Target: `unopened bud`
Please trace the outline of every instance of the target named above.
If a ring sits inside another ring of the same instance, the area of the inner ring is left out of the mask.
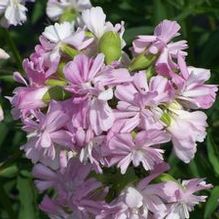
[[[65,10],[60,18],[60,23],[67,21],[67,22],[71,22],[76,20],[77,16],[78,16],[76,11],[74,9],[70,8],[71,9],[67,9]]]
[[[155,71],[154,66],[151,65],[146,71],[146,76],[148,80],[152,78],[150,77],[153,77],[155,75]]]
[[[162,174],[156,179],[160,182],[165,182],[172,181],[177,182],[177,180],[170,175],[165,173]]]
[[[130,64],[129,69],[131,72],[134,71],[138,71],[147,69],[155,60],[156,58],[156,56],[149,54],[151,55],[147,55],[141,54],[140,55],[134,58]]]
[[[60,62],[58,66],[57,75],[60,80],[65,80],[65,76],[63,70],[66,64],[65,62]]]
[[[69,56],[70,58],[74,58],[75,56],[79,54],[79,51],[69,46],[70,45],[63,44],[61,47],[61,51],[65,54]]]
[[[121,39],[118,33],[111,31],[110,32],[106,32],[100,39],[98,47],[99,48],[99,52],[103,53],[105,56],[105,60],[106,64],[111,64],[112,62],[120,59],[122,54],[121,43]]]
[[[63,88],[59,86],[54,86],[56,87],[51,87],[45,94],[44,93],[43,100],[45,103],[49,103],[52,100],[61,101],[65,100],[71,97],[71,94],[63,89]]]
[[[66,85],[66,81],[54,79],[50,79],[46,81],[46,85],[51,86],[61,86],[61,87]]]

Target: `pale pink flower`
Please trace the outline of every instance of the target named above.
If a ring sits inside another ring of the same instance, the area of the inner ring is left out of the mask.
[[[92,129],[94,130],[95,134],[99,134],[103,131],[107,131],[112,127],[114,119],[113,111],[107,102],[113,98],[113,91],[112,86],[118,83],[121,83],[121,76],[124,81],[130,80],[130,77],[128,71],[120,70],[114,70],[110,68],[106,68],[104,64],[104,54],[99,54],[95,59],[86,57],[85,55],[79,55],[72,61],[67,64],[64,69],[64,73],[66,78],[69,82],[68,90],[77,96],[82,96],[86,97],[89,102],[89,108],[88,112],[89,116],[89,121]],[[110,79],[109,74],[111,77]]]
[[[168,142],[170,140],[170,136],[166,133],[162,131],[154,130],[149,130],[147,131],[143,131],[138,133],[134,139],[130,134],[117,134],[109,140],[108,147],[108,154],[110,161],[110,165],[117,164],[117,167],[121,169],[121,174],[125,174],[128,168],[131,163],[136,167],[142,165],[146,171],[154,169],[155,165],[163,162],[163,155],[162,155],[164,151],[158,147],[160,144]]]
[[[174,150],[177,156],[182,160],[187,163],[188,163],[193,159],[197,149],[197,143],[195,142],[203,142],[206,136],[207,118],[206,114],[200,111],[190,112],[183,110],[183,109],[178,103],[174,103],[167,109],[169,109],[171,113],[170,114],[171,120],[170,124],[167,128],[168,131],[171,135]]]
[[[52,74],[56,71],[62,55],[62,47],[66,45],[68,45],[74,49],[78,50],[82,50],[86,48],[94,40],[91,38],[87,38],[84,31],[80,29],[79,29],[75,32],[74,28],[75,28],[73,24],[69,22],[65,22],[60,24],[56,23],[45,28],[44,32],[42,33],[42,37],[40,38],[42,47],[43,47],[46,52],[43,57],[46,65],[49,66],[48,75]]]
[[[46,106],[45,102],[43,101],[43,97],[48,90],[49,88],[45,86],[45,87],[34,88],[28,87],[20,87],[16,88],[13,92],[14,95],[10,100],[11,103],[14,108],[12,109],[12,113],[15,119],[21,118],[24,117],[30,113],[30,111],[38,108],[42,108]]]
[[[158,56],[158,58],[156,61],[156,66],[157,70],[161,73],[163,73],[161,68],[162,68],[164,64],[169,69],[171,69],[177,67],[176,63],[174,61],[178,54],[185,56],[187,53],[183,51],[187,48],[187,46],[186,41],[170,42],[173,38],[180,35],[178,32],[180,28],[179,24],[175,21],[164,20],[156,27],[154,31],[154,35],[150,36],[150,35],[143,36],[145,35],[140,36],[133,42],[133,46],[134,52],[138,54],[142,53],[146,53],[152,54]]]
[[[206,184],[206,182],[202,179],[192,179],[190,180],[184,180],[182,181],[182,185],[175,182],[171,181],[164,183],[163,191],[164,195],[163,197],[167,200],[168,203],[170,203],[168,207],[167,219],[177,218],[178,219],[189,219],[190,217],[189,212],[193,211],[194,210],[194,206],[199,204],[201,202],[205,202],[207,196],[199,196],[193,193],[195,193],[199,191],[212,188],[212,184]]]
[[[125,127],[129,127],[130,131],[139,126],[145,129],[162,129],[162,124],[158,121],[162,115],[162,110],[158,106],[161,104],[168,103],[172,98],[172,89],[168,80],[162,76],[155,76],[148,82],[144,71],[137,73],[133,76],[133,83],[129,83],[122,85],[118,85],[116,88],[115,95],[119,100],[117,107],[118,111],[116,113],[116,118],[122,119],[126,121]]]
[[[176,84],[178,88],[177,93],[177,97],[180,103],[184,106],[188,108],[196,109],[199,108],[207,109],[211,107],[215,101],[216,95],[216,91],[217,93],[218,89],[216,85],[206,84],[204,83],[209,80],[211,75],[210,70],[206,69],[191,67],[187,67],[185,62],[183,58],[179,56],[178,61],[180,69],[180,75],[182,78],[182,82],[178,84],[177,85],[177,81],[175,84]]]
[[[52,110],[45,114],[36,111],[34,119],[28,118],[23,121],[25,125],[23,129],[28,133],[28,140],[26,144],[22,146],[22,149],[25,150],[26,156],[30,159],[35,163],[39,161],[46,162],[53,161],[57,162],[57,159],[60,159],[60,152],[62,149],[69,150],[71,149],[73,143],[72,142],[71,135],[65,128],[66,124],[69,120],[69,116],[59,110]]]
[[[101,188],[101,183],[97,182],[95,178],[89,177],[89,175],[92,170],[92,166],[83,164],[77,159],[71,159],[69,162],[67,167],[59,171],[51,172],[47,167],[38,166],[34,171],[34,176],[38,178],[37,180],[37,184],[40,189],[48,187],[55,189],[57,195],[53,199],[53,200],[46,198],[41,205],[41,209],[43,210],[53,217],[62,215],[63,211],[66,207],[70,210],[69,215],[70,218],[81,218],[81,219],[93,217],[99,214],[101,210],[105,203],[103,200],[105,193]],[[101,195],[98,190],[99,188],[102,193]]]
[[[127,186],[121,193],[118,198],[112,201],[105,209],[100,212],[102,213],[95,218],[98,219],[112,219],[110,218],[119,219],[153,219],[151,218],[162,219],[166,215],[167,209],[163,200],[162,194],[162,190],[163,184],[149,184],[152,180],[161,174],[166,168],[164,164],[160,164],[162,165],[157,166],[155,170],[147,177],[138,183],[136,187],[132,186]]]

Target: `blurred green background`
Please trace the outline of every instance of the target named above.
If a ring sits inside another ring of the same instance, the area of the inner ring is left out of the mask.
[[[2,88],[2,94],[1,101],[5,114],[5,121],[0,124],[0,219],[39,219],[48,218],[37,209],[37,205],[40,201],[42,197],[36,191],[31,176],[31,163],[23,157],[19,148],[25,141],[25,134],[20,130],[21,126],[20,122],[13,121],[10,115],[10,106],[8,102],[3,96],[11,96],[13,90],[17,85],[12,78],[12,73],[17,70],[21,70],[21,60],[25,57],[29,56],[37,42],[40,34],[47,25],[51,23],[45,14],[46,0],[36,0],[36,4],[29,4],[28,20],[23,26],[11,28],[7,31],[1,28],[0,31],[0,47],[5,49],[11,56],[10,61],[0,61],[0,81]],[[155,26],[163,19],[170,19],[178,21],[182,27],[182,37],[188,41],[189,47],[188,64],[193,66],[207,68],[211,69],[212,73],[211,83],[219,84],[219,0],[93,0],[91,4],[101,6],[107,15],[108,19],[114,23],[125,20],[126,28],[125,38],[127,42],[127,50],[135,36],[139,34],[151,34]],[[168,152],[167,156],[172,168],[170,172],[176,178],[185,179],[196,177],[207,178],[207,181],[215,186],[213,190],[206,194],[210,196],[208,202],[197,207],[190,217],[193,219],[213,219],[219,218],[218,205],[219,191],[219,102],[218,99],[213,108],[207,111],[209,119],[208,137],[204,143],[198,145],[198,151],[194,160],[188,165],[186,165],[176,159],[175,156]],[[12,37],[12,42],[8,35]]]

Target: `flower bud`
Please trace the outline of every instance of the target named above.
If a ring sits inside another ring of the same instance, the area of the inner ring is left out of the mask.
[[[45,103],[49,103],[52,100],[60,101],[65,100],[71,97],[71,94],[63,89],[63,88],[59,86],[54,86],[56,87],[52,87],[44,94],[43,99],[43,100]]]
[[[51,86],[61,86],[61,87],[66,85],[66,81],[54,79],[49,79],[46,81],[46,85]]]
[[[175,179],[170,175],[166,173],[161,174],[157,179],[156,178],[157,182],[165,182],[172,181],[177,182],[177,180]]]
[[[120,59],[122,54],[121,43],[121,39],[118,33],[110,31],[111,32],[106,32],[100,39],[98,47],[99,51],[105,55],[105,60],[106,64],[111,64],[112,62]]]
[[[80,54],[78,53],[80,52],[66,44],[63,44],[61,47],[62,54],[63,53],[67,55],[71,58],[73,58],[77,55]]]
[[[65,76],[64,75],[63,70],[66,64],[66,62],[61,61],[58,66],[57,75],[60,80],[65,80]]]
[[[155,75],[155,71],[154,66],[150,66],[146,71],[146,76],[148,80],[152,78],[150,77],[153,77]]]
[[[67,9],[65,10],[60,18],[60,23],[65,22],[65,21],[70,22],[75,21],[77,17],[77,13],[74,9],[70,8],[71,9]]]
[[[151,54],[146,56],[147,55],[141,54],[140,55],[134,58],[130,64],[129,69],[131,72],[134,71],[138,71],[147,69],[155,60],[156,58],[156,56],[152,55]]]

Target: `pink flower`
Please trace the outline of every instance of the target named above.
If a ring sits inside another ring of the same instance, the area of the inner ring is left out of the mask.
[[[87,38],[84,31],[82,29],[74,30],[74,24],[67,22],[65,22],[60,24],[56,23],[47,27],[46,27],[44,31],[40,37],[40,45],[36,46],[35,53],[31,57],[29,62],[25,60],[25,66],[27,69],[27,74],[35,78],[37,77],[41,77],[41,80],[47,78],[56,72],[61,58],[64,55],[62,51],[63,46],[68,46],[73,49],[78,50],[83,50],[92,43],[93,39],[91,38]],[[36,75],[36,71],[40,73],[40,75]]]
[[[57,184],[58,180],[56,173],[53,170],[42,164],[38,163],[33,167],[32,174],[35,178],[38,178],[33,182],[35,182],[37,189],[41,192],[43,192],[48,189],[53,187]]]
[[[143,131],[138,133],[134,139],[130,134],[116,134],[113,138],[109,140],[108,152],[108,156],[110,156],[110,165],[117,163],[117,167],[121,169],[121,174],[125,174],[128,168],[131,163],[136,167],[140,166],[141,163],[146,171],[154,169],[154,166],[158,164],[163,162],[163,158],[162,153],[165,152],[157,147],[158,145],[169,141],[170,139],[169,135],[163,131],[153,130],[149,130],[147,131]]]
[[[58,162],[55,160],[60,159],[60,152],[62,149],[69,150],[72,146],[71,134],[65,129],[66,124],[69,120],[69,118],[66,114],[59,110],[49,111],[46,115],[40,112],[36,112],[34,119],[29,118],[25,119],[24,124],[25,124],[24,129],[28,134],[28,142],[24,145],[22,147],[25,151],[27,157],[35,163],[39,161],[46,162],[53,161]]]
[[[96,217],[98,219],[112,219],[110,218],[119,219],[131,219],[129,218],[137,219],[150,218],[163,219],[166,214],[167,210],[165,205],[162,199],[162,190],[163,184],[149,184],[152,180],[161,174],[167,168],[164,168],[164,164],[160,164],[162,165],[157,166],[155,170],[147,177],[141,181],[139,183],[136,187],[132,186],[129,186],[122,191],[118,198],[111,202],[106,208],[107,209],[102,210],[101,214]]]
[[[170,114],[171,118],[170,126],[167,127],[168,132],[171,134],[174,150],[177,156],[182,160],[187,163],[188,163],[193,159],[196,152],[196,148],[197,144],[196,142],[203,142],[205,137],[206,137],[207,117],[204,113],[199,111],[191,112],[186,111],[181,108],[181,106],[176,103],[177,104],[172,104],[172,106],[168,108],[172,113]]]
[[[138,37],[133,43],[134,52],[138,54],[146,52],[150,54],[153,54],[158,56],[156,63],[157,70],[162,73],[162,71],[159,71],[162,66],[165,65],[170,69],[171,69],[177,66],[174,62],[175,57],[176,58],[178,54],[185,56],[186,54],[183,50],[187,48],[187,46],[186,41],[170,42],[173,38],[180,35],[178,32],[180,29],[180,27],[178,23],[174,21],[164,20],[155,28],[154,35],[152,36],[138,36]]]
[[[162,110],[158,106],[163,103],[168,103],[172,98],[172,89],[168,80],[161,76],[154,76],[148,83],[147,80],[146,75],[144,71],[137,73],[133,76],[133,83],[129,83],[122,85],[118,85],[116,88],[115,95],[119,100],[117,107],[118,111],[116,113],[116,118],[122,119],[126,121],[125,127],[129,127],[130,131],[139,126],[145,129],[162,129],[162,125],[159,121],[162,114]]]
[[[43,97],[48,90],[49,88],[45,86],[45,87],[34,88],[30,87],[19,87],[13,91],[14,96],[11,99],[10,97],[10,101],[12,105],[14,108],[12,112],[15,119],[26,117],[30,111],[35,109],[45,107],[46,105],[44,101],[43,102]]]
[[[199,108],[207,109],[211,107],[215,101],[216,95],[216,91],[217,93],[218,89],[216,85],[203,84],[210,78],[210,70],[199,68],[191,67],[187,67],[185,62],[183,58],[179,56],[178,59],[179,64],[181,73],[180,76],[182,77],[182,81],[184,81],[179,84],[175,83],[178,87],[178,93],[177,97],[180,102],[183,105],[188,108],[196,109]]]
[[[207,196],[198,196],[193,193],[195,193],[202,190],[212,188],[212,184],[206,184],[206,182],[202,179],[193,179],[191,180],[183,180],[181,185],[175,182],[171,181],[164,183],[163,191],[164,195],[164,196],[167,200],[169,204],[167,217],[165,218],[170,219],[175,218],[186,219],[190,218],[189,216],[189,212],[195,209],[193,207],[201,202],[205,202]]]
[[[89,177],[89,175],[92,170],[92,166],[83,164],[77,159],[71,159],[69,162],[67,167],[61,170],[56,172],[56,176],[54,179],[54,175],[46,169],[39,166],[34,172],[36,177],[38,177],[37,184],[40,185],[49,185],[55,190],[57,195],[53,199],[53,200],[46,198],[41,205],[41,208],[46,212],[47,212],[54,217],[59,215],[63,213],[64,209],[69,208],[69,217],[71,214],[72,218],[88,218],[92,216],[98,215],[100,213],[100,209],[104,206],[105,202],[102,200],[105,196],[105,192],[101,188],[101,183],[97,182],[94,178]],[[52,176],[51,180],[55,179],[55,183],[50,183],[48,180],[48,173]],[[97,190],[101,189],[102,194]]]
[[[103,131],[107,131],[112,127],[114,120],[114,115],[112,110],[108,103],[113,97],[113,93],[112,86],[117,83],[121,83],[121,77],[123,77],[123,81],[130,80],[130,77],[128,71],[120,70],[122,71],[116,70],[115,71],[105,67],[104,62],[104,55],[100,54],[94,59],[88,57],[84,55],[79,55],[72,61],[67,64],[64,69],[64,73],[66,78],[69,82],[68,90],[77,96],[83,96],[88,99],[84,100],[89,102],[89,108],[88,112],[89,116],[89,121],[92,129],[94,130],[95,134],[99,134]],[[109,75],[113,76],[110,79]],[[119,74],[116,76],[114,75]]]

